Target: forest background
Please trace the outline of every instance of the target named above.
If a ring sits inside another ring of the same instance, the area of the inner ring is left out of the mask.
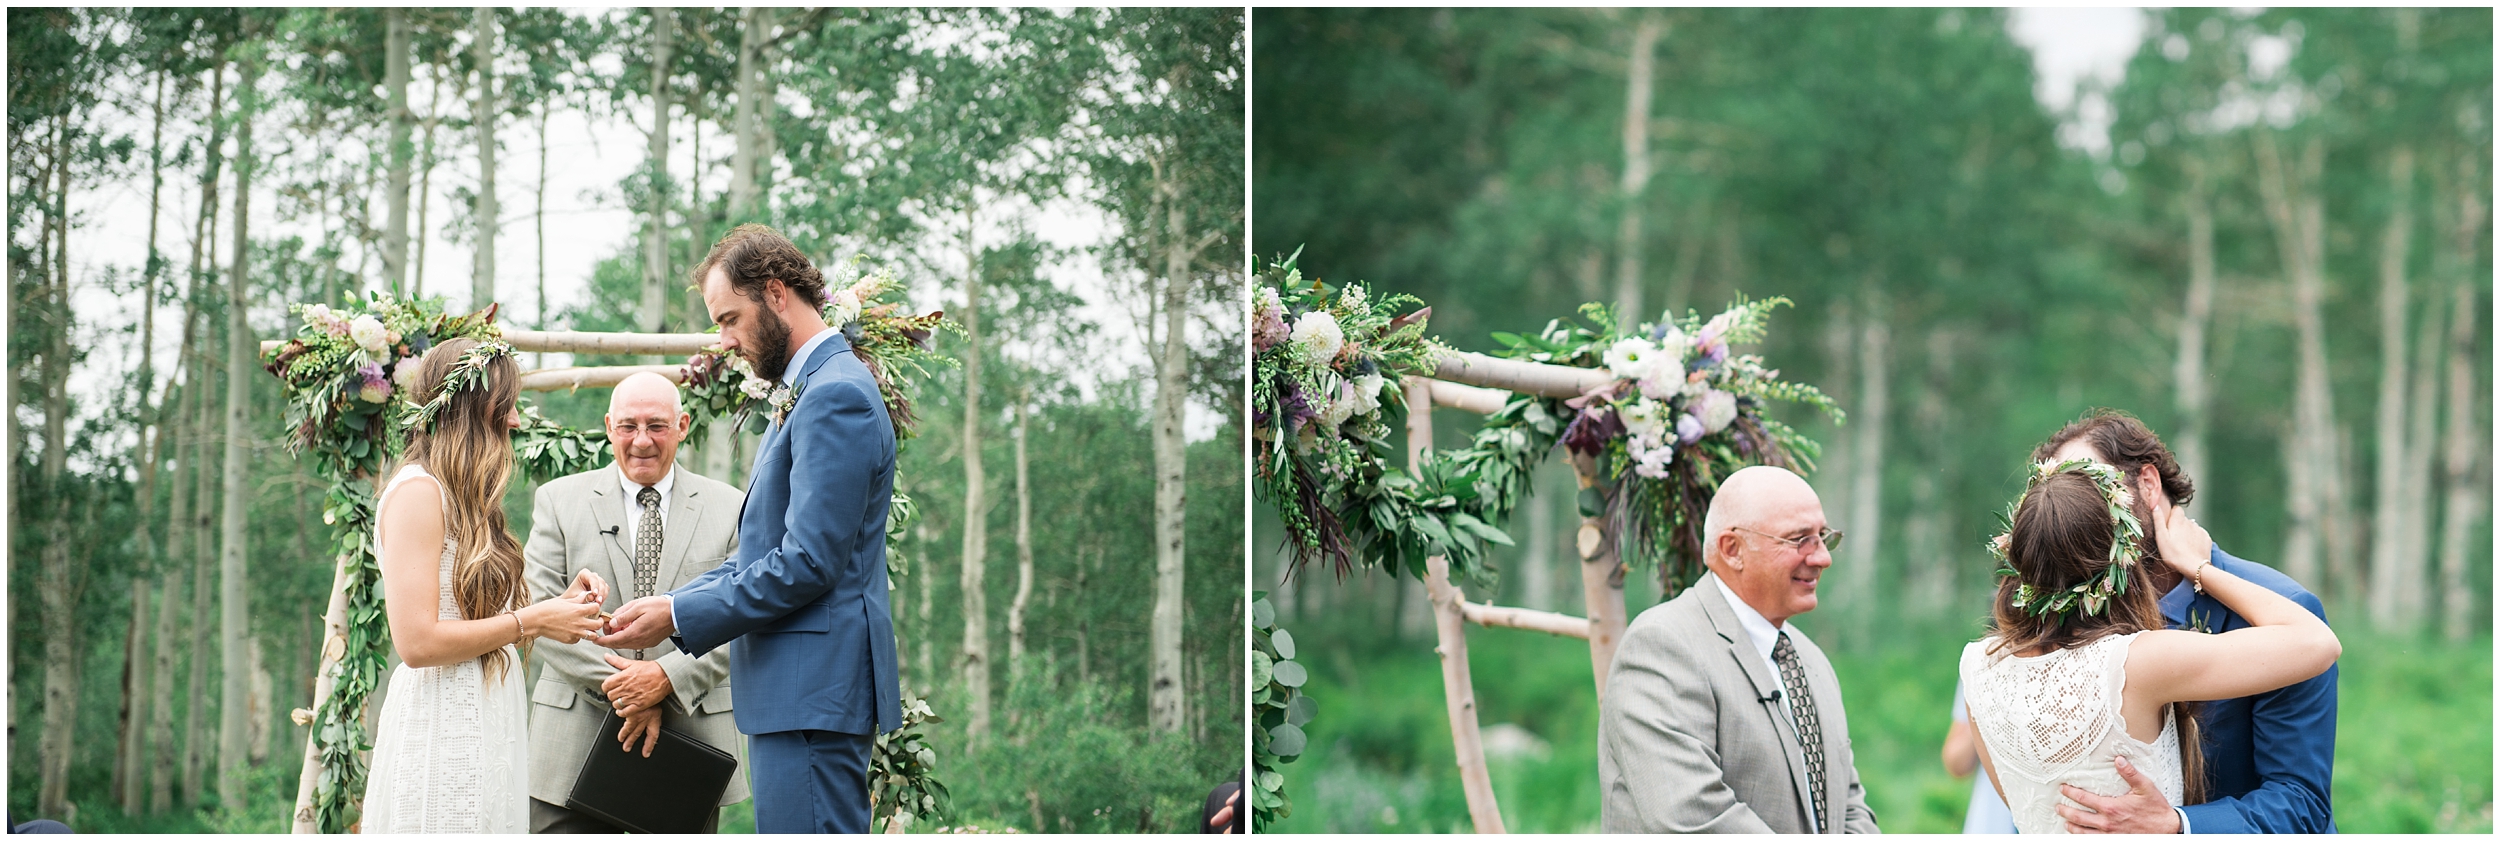
[[[1417,295],[1432,308],[1430,331],[1463,350],[1498,351],[1492,331],[1530,333],[1592,301],[1638,316],[1717,312],[1735,297],[1790,296],[1757,352],[1788,379],[1820,386],[1849,412],[1845,426],[1791,406],[1772,410],[1825,445],[1814,481],[1833,525],[1848,531],[1818,610],[1797,620],[1832,655],[1847,693],[1858,770],[1887,831],[1955,832],[1973,783],[1947,777],[1939,761],[1961,645],[1980,634],[1993,566],[1982,548],[2036,443],[2093,405],[2130,410],[2163,434],[2198,483],[2197,514],[2229,552],[2283,569],[2322,597],[2345,643],[2333,800],[2343,832],[2487,832],[2491,829],[2490,384],[2491,17],[2488,9],[2146,11],[2120,75],[2086,79],[2056,108],[2010,12],[1981,10],[1259,10],[1254,25],[1253,249],[1263,258],[1299,252],[1304,275]],[[1421,583],[1311,568],[1289,577],[1280,526],[1263,505],[1253,523],[1254,575],[1295,637],[1318,710],[1302,760],[1284,767],[1293,813],[1277,831],[1464,831],[1468,826]],[[1598,820],[1595,699],[1583,641],[1477,627],[1469,635],[1476,699],[1503,819],[1514,832],[1594,831]],[[1572,547],[1575,487],[1562,459],[1548,459],[1487,580],[1467,583],[1469,600],[1583,614]],[[1469,441],[1472,415],[1439,411],[1434,440]],[[1656,604],[1658,584],[1633,581],[1631,612]]]
[[[891,538],[908,561],[893,597],[907,691],[926,695],[946,721],[929,728],[954,803],[943,823],[1036,831],[1193,830],[1204,794],[1242,766],[1240,349],[1244,20],[1237,10],[407,9],[65,9],[9,11],[9,812],[64,820],[80,831],[283,831],[306,736],[288,712],[310,704],[320,617],[333,570],[316,501],[326,487],[280,447],[279,387],[250,346],[297,329],[288,306],[380,293],[444,298],[455,312],[499,302],[507,327],[700,332],[709,321],[686,276],[730,225],[759,220],[782,229],[834,277],[883,266],[905,281],[914,311],[942,309],[967,329],[937,339],[957,367],[934,370],[914,394],[923,432],[901,450],[898,488],[918,502],[918,522]],[[686,468],[741,484],[757,437],[720,435],[679,455]],[[550,418],[596,426],[608,395],[597,389],[533,397]],[[525,368],[662,361],[547,354],[525,358]],[[527,534],[531,482],[507,493],[512,529]],[[604,176],[592,163],[642,153]],[[745,805],[723,827],[752,828]]]

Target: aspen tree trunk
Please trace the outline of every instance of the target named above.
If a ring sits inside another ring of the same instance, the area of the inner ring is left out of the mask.
[[[125,638],[119,740],[113,775],[113,794],[124,815],[138,814],[143,796],[144,782],[142,741],[145,735],[148,702],[152,695],[148,686],[150,676],[144,664],[146,631],[148,625],[150,588],[148,579],[135,576],[130,583],[131,611]]]
[[[49,184],[42,187],[48,236],[45,307],[54,313],[43,355],[44,446],[40,470],[49,499],[43,504],[47,537],[42,553],[44,615],[48,617],[44,648],[43,727],[39,742],[40,770],[38,809],[44,815],[68,817],[67,779],[74,750],[74,735],[79,694],[78,666],[80,649],[74,639],[77,571],[68,522],[72,502],[61,490],[66,458],[65,437],[70,408],[65,390],[71,367],[68,334],[73,324],[66,259],[66,206],[70,148],[63,117],[55,117],[50,144]]]
[[[152,760],[148,763],[149,791],[146,812],[152,815],[170,811],[173,801],[172,759],[176,737],[173,728],[173,712],[177,675],[175,642],[182,575],[169,563],[162,576],[153,637],[153,664],[152,691],[156,699],[151,707],[147,755]],[[164,552],[169,561],[172,552]]]
[[[395,297],[407,296],[409,246],[408,211],[411,161],[414,151],[411,141],[412,118],[408,101],[411,29],[406,8],[391,7],[384,10],[386,37],[385,76],[386,118],[390,126],[386,196],[387,212],[382,251],[387,290]]]
[[[1481,834],[1503,834],[1505,830],[1485,760],[1465,636],[1465,622],[1462,611],[1463,593],[1449,581],[1447,559],[1436,556],[1427,558],[1426,588],[1431,599],[1436,641],[1455,756],[1474,831]],[[1409,378],[1404,385],[1407,413],[1409,470],[1419,470],[1432,447],[1431,401],[1428,383],[1419,378]]]
[[[663,332],[666,291],[666,233],[664,216],[667,206],[667,195],[670,112],[668,82],[673,46],[673,18],[670,9],[654,7],[649,10],[652,20],[652,62],[650,87],[653,104],[652,129],[647,141],[647,161],[650,191],[644,235],[644,285],[639,321],[644,331]],[[651,355],[643,357],[643,364],[660,364],[661,356]]]
[[[500,207],[496,194],[496,156],[495,125],[498,106],[494,90],[493,62],[496,38],[493,7],[480,6],[475,8],[472,41],[473,61],[477,65],[478,83],[472,114],[477,133],[479,168],[479,192],[476,199],[475,216],[477,242],[470,306],[473,311],[484,308],[496,300],[496,238],[499,228]]]
[[[1013,433],[1017,494],[1017,526],[1018,584],[1008,614],[1010,691],[1021,685],[1024,675],[1024,659],[1026,651],[1026,619],[1033,585],[1034,569],[1030,518],[1031,496],[1027,458],[1028,408],[1024,395],[1019,395],[1015,407],[1015,429]]]
[[[2319,591],[2331,601],[2350,592],[2335,592],[2344,582],[2338,556],[2343,496],[2339,472],[2339,436],[2334,422],[2328,382],[2323,317],[2323,213],[2321,200],[2311,193],[2323,164],[2323,147],[2314,137],[2307,143],[2298,173],[2289,173],[2270,130],[2254,131],[2260,191],[2290,283],[2298,353],[2293,424],[2284,447],[2290,470],[2287,512],[2290,522],[2285,551],[2285,573]]]
[[[137,496],[139,542],[150,578],[135,578],[132,625],[126,672],[132,676],[125,702],[125,729],[120,791],[122,811],[127,815],[139,814],[144,804],[146,785],[145,770],[151,713],[165,695],[158,672],[150,668],[149,605],[144,595],[158,579],[168,579],[154,528],[154,500],[161,452],[162,429],[154,397],[153,338],[154,316],[163,262],[158,247],[163,178],[162,131],[163,127],[165,74],[160,72],[155,76],[150,154],[150,211],[143,281],[139,383],[140,426],[133,457],[139,463],[140,483]]]
[[[2481,446],[2491,438],[2476,422],[2475,408],[2487,404],[2478,387],[2477,361],[2489,357],[2477,353],[2475,334],[2480,303],[2479,250],[2486,211],[2477,190],[2469,186],[2459,190],[2461,213],[2454,235],[2461,273],[2454,289],[2453,321],[2448,352],[2448,412],[2444,478],[2446,494],[2441,534],[2440,567],[2443,593],[2442,626],[2449,640],[2465,641],[2482,625],[2476,621],[2475,596],[2467,567],[2471,532],[2488,511],[2483,487],[2489,480]],[[2474,156],[2460,157],[2460,186],[2481,183]]]
[[[1183,426],[1187,394],[1188,347],[1186,337],[1192,254],[1188,213],[1178,176],[1167,164],[1157,167],[1166,219],[1164,283],[1161,313],[1165,320],[1157,368],[1153,423],[1155,494],[1156,587],[1151,619],[1148,727],[1155,732],[1181,733],[1190,717],[1182,672],[1185,557],[1186,445]]]
[[[964,626],[961,661],[962,677],[971,705],[966,733],[977,744],[988,736],[991,715],[985,581],[987,498],[979,430],[982,365],[980,315],[981,272],[974,240],[973,200],[967,195],[963,244],[967,264],[965,305],[962,320],[965,336],[962,438],[961,443],[965,481],[960,585]]]
[[[2415,329],[2409,420],[2404,475],[2400,541],[2426,579],[2437,574],[2431,567],[2434,557],[2432,518],[2435,494],[2443,485],[2440,447],[2430,443],[2440,440],[2438,425],[2443,414],[2440,408],[2450,343],[2451,315],[2447,310],[2453,297],[2434,284],[2424,294],[2422,323]],[[2430,203],[2433,234],[2428,251],[2434,283],[2451,282],[2471,270],[2458,262],[2459,249],[2450,247],[2438,234],[2451,230],[2463,209],[2449,200],[2452,188],[2477,189],[2471,185],[2452,186],[2448,180],[2426,172],[2431,190]],[[2435,607],[2427,595],[2422,603],[2425,610]]]
[[[249,682],[246,571],[248,440],[250,436],[249,387],[258,346],[247,320],[250,301],[249,219],[251,180],[257,167],[251,142],[259,99],[256,88],[261,69],[259,60],[243,61],[238,97],[233,253],[228,291],[228,366],[225,416],[222,537],[220,554],[221,640],[223,673],[218,786],[221,805],[240,807],[244,796],[242,772],[248,749]]]
[[[1651,172],[1649,157],[1649,130],[1655,45],[1662,33],[1662,24],[1653,14],[1641,12],[1634,29],[1628,59],[1626,110],[1622,130],[1624,165],[1620,186],[1623,208],[1618,230],[1617,292],[1618,320],[1635,325],[1644,319],[1642,231],[1644,219],[1643,198]]]
[[[1882,497],[1888,415],[1891,358],[1889,325],[1879,289],[1868,289],[1869,307],[1860,326],[1857,364],[1862,377],[1858,395],[1861,409],[1850,416],[1856,426],[1851,458],[1852,466],[1848,529],[1855,538],[1846,544],[1849,552],[1847,582],[1863,627],[1870,628],[1875,612],[1871,609],[1880,597],[1878,566],[1882,527]]]
[[[410,287],[412,297],[423,297],[426,277],[425,270],[427,247],[431,237],[429,224],[431,192],[430,177],[437,161],[435,150],[435,135],[439,121],[442,80],[439,70],[429,87],[429,109],[424,121],[423,149],[420,156],[418,179],[418,213],[414,238],[416,246],[414,261],[414,277]]]
[[[2409,446],[2428,447],[2428,441],[2406,441],[2408,368],[2407,343],[2411,306],[2406,267],[2409,256],[2409,235],[2413,222],[2411,202],[2414,160],[2411,148],[2399,146],[2391,155],[2389,170],[2393,208],[2381,238],[2379,269],[2380,343],[2381,365],[2377,414],[2373,529],[2369,605],[2373,625],[2404,634],[2414,629],[2421,612],[2423,578],[2418,556],[2408,553],[2402,534],[2406,454]]]
[[[185,373],[181,419],[182,436],[175,443],[188,449],[179,461],[190,483],[177,478],[168,527],[173,547],[183,547],[191,574],[190,632],[180,637],[189,653],[190,672],[183,696],[186,700],[179,750],[171,740],[166,745],[167,755],[181,768],[182,804],[199,803],[204,778],[200,766],[204,727],[206,664],[211,643],[205,632],[210,601],[206,585],[207,553],[203,521],[211,505],[203,456],[207,424],[205,396],[209,365],[204,349],[209,331],[202,305],[213,286],[213,237],[223,140],[222,99],[223,63],[213,66],[209,107],[210,140],[200,184],[200,203],[195,219],[188,273],[184,333],[180,354]],[[168,586],[169,599],[178,588]],[[171,576],[180,579],[180,566]]]
[[[741,38],[735,73],[735,141],[728,201],[729,222],[733,225],[756,221],[757,191],[755,177],[762,139],[758,122],[761,111],[761,54],[770,29],[770,10],[751,6],[741,8]]]
[[[216,533],[211,524],[220,500],[213,491],[220,472],[209,468],[211,438],[215,437],[214,407],[205,385],[213,379],[205,378],[194,405],[193,477],[195,502],[191,530],[193,541],[191,634],[192,638],[184,760],[185,791],[188,802],[198,804],[206,795],[210,751],[207,735],[212,731],[205,717],[212,702],[209,685],[211,665],[217,661],[219,636],[208,633],[216,608],[218,558],[212,541]],[[212,359],[205,345],[199,354],[201,367],[207,368]],[[218,294],[213,287],[204,294]]]
[[[536,324],[539,330],[551,330],[546,287],[545,199],[547,180],[549,104],[543,98],[540,102],[539,127],[539,155],[533,217],[536,243]],[[536,354],[536,366],[546,368],[545,353]]]
[[[1619,557],[1620,539],[1619,526],[1602,510],[1593,517],[1584,512],[1574,537],[1580,564],[1582,591],[1589,621],[1589,643],[1596,697],[1603,701],[1613,657],[1629,621],[1624,599],[1625,569]],[[1583,493],[1600,486],[1600,469],[1591,455],[1572,454],[1572,462],[1578,487]]]
[[[2174,369],[2175,401],[2180,419],[2177,451],[2182,468],[2191,479],[2207,478],[2210,390],[2206,382],[2207,332],[2210,328],[2216,285],[2213,218],[2206,171],[2202,159],[2192,158],[2188,163],[2189,189],[2183,203],[2189,224],[2189,276],[2179,334],[2179,348]]]

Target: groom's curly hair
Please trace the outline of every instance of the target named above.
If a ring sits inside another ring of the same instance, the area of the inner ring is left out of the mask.
[[[694,271],[693,286],[699,290],[715,266],[722,267],[733,289],[751,300],[763,303],[767,281],[777,279],[812,308],[821,308],[827,300],[823,275],[791,241],[769,226],[757,223],[745,223],[734,228],[719,241]]]
[[[2165,493],[2175,505],[2186,505],[2192,501],[2195,490],[2192,478],[2186,475],[2172,452],[2146,424],[2125,411],[2103,407],[2093,409],[2061,429],[2036,448],[2032,455],[2032,462],[2049,460],[2060,448],[2077,439],[2084,439],[2110,464],[2133,476],[2145,465],[2155,466]]]

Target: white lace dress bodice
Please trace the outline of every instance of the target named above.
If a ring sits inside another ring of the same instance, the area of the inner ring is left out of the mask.
[[[526,706],[520,655],[512,645],[502,649],[510,667],[490,682],[479,658],[444,666],[414,668],[402,663],[392,673],[377,726],[360,827],[366,833],[528,833]],[[456,544],[447,534],[439,562],[437,619],[462,619],[452,588]],[[376,509],[405,482],[428,474],[411,464],[393,477],[376,503]],[[378,548],[382,539],[378,522],[373,540]]]
[[[2112,797],[2126,792],[2128,787],[2113,767],[2113,758],[2122,755],[2154,782],[2171,804],[2180,804],[2185,794],[2174,706],[2164,708],[2161,731],[2149,745],[2129,736],[2122,712],[2126,659],[2131,642],[2141,634],[2112,635],[2076,648],[2026,658],[1988,651],[1997,642],[1993,636],[1967,645],[1959,664],[1970,715],[1981,736],[2018,831],[2025,834],[2065,833],[2065,825],[2054,809],[2065,800],[2058,789],[2062,783]]]

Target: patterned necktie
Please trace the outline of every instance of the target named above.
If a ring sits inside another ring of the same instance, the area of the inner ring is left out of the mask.
[[[659,493],[655,488],[646,486],[638,492],[637,501],[642,510],[636,534],[634,561],[634,571],[637,597],[653,595],[662,545],[661,521],[659,511]]]
[[[1825,758],[1819,720],[1813,697],[1808,689],[1802,667],[1789,636],[1781,632],[1774,648],[1773,657],[1781,673],[1781,679],[1791,703],[1812,790],[1808,799],[1812,803],[1817,829],[1825,825],[1823,794],[1825,787]]]

